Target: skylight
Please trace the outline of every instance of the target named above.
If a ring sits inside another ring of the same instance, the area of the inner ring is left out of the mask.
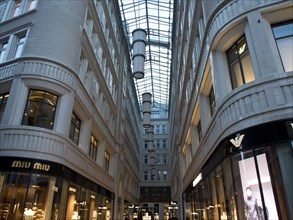
[[[142,110],[142,94],[148,92],[152,94],[152,112],[157,114],[152,114],[152,117],[157,118],[161,118],[168,117],[169,99],[170,72],[171,56],[171,50],[173,11],[173,0],[119,0],[119,3],[124,29],[128,38],[130,56],[132,57],[132,31],[139,28],[146,30],[147,34],[146,41],[145,74],[143,79],[134,79],[139,104]]]

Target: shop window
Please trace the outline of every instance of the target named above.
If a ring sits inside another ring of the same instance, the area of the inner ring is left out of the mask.
[[[35,126],[50,129],[53,129],[56,108],[57,106],[58,96],[48,92],[39,90],[30,90],[22,122],[23,125]]]
[[[43,175],[36,174],[14,173],[4,173],[1,177],[2,182],[0,190],[0,219],[22,219],[19,217],[23,216],[23,219],[41,219],[44,217],[45,205],[48,197],[53,195],[54,191],[48,191],[49,181],[54,181],[54,179]]]
[[[78,117],[73,111],[72,114],[70,129],[69,136],[69,137],[74,143],[78,145],[79,139],[80,129],[81,125],[81,121]]]
[[[231,78],[233,88],[236,88],[242,85],[255,80],[255,78],[253,70],[249,53],[248,47],[245,36],[244,36],[234,44],[227,52]]]
[[[110,154],[106,151],[105,150],[104,157],[104,169],[108,172],[109,172],[110,158]]]
[[[292,50],[293,52],[293,22],[292,20],[290,21],[285,23],[274,25],[272,28],[277,45],[281,58],[284,68],[286,72],[291,71],[293,71],[293,65],[292,61],[293,59],[293,55]]]
[[[9,95],[9,93],[3,93],[5,94],[0,94],[0,123],[2,119],[3,117],[3,115],[5,110]]]
[[[90,145],[89,152],[89,156],[94,160],[96,160],[97,154],[98,142],[96,138],[92,135],[91,134]]]
[[[215,100],[215,96],[213,87],[212,87],[210,92],[209,95],[209,100],[211,112],[212,116],[213,115],[215,108],[216,105]]]

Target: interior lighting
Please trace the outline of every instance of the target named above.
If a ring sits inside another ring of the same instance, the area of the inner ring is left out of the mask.
[[[133,57],[132,55],[133,63],[133,77],[137,79],[140,79],[144,77],[144,72],[145,56],[146,36],[147,33],[146,32],[144,29],[138,28],[139,29],[135,29],[132,33],[133,39]]]

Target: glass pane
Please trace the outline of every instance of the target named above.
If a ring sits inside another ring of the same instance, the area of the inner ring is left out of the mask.
[[[30,180],[30,176],[27,174],[9,173],[3,173],[5,174],[1,176],[1,179],[3,179],[3,183],[2,188],[0,192],[0,207],[1,213],[0,214],[1,219],[6,219],[21,220],[22,218],[22,214],[24,209],[23,205],[26,197],[27,191],[27,185],[28,187]]]
[[[215,170],[216,183],[216,187],[218,203],[217,206],[220,213],[219,214],[222,220],[223,219],[227,219],[227,209],[226,205],[224,189],[223,180],[223,174],[220,166],[218,166]]]
[[[284,37],[291,36],[293,35],[293,23],[289,23],[291,24],[287,24],[275,27],[273,29],[274,34],[276,39]]]
[[[275,196],[276,204],[278,209],[279,215],[279,219],[293,219],[293,199],[292,201],[293,189],[292,187],[293,183],[293,163],[292,150],[293,142],[291,145],[290,143],[291,142],[273,146],[268,148],[267,161],[269,165],[270,175],[274,181],[272,183],[274,187]],[[271,219],[273,214],[271,214],[269,208],[269,218]],[[267,202],[265,206],[268,206]]]
[[[247,83],[255,80],[254,72],[252,66],[249,53],[248,52],[246,53],[241,57],[241,61],[245,83]]]
[[[219,219],[220,207],[218,207],[218,202],[216,188],[216,184],[215,180],[216,178],[214,174],[214,172],[212,172],[209,178],[210,179],[210,183],[211,197],[212,197],[211,200],[212,203],[211,206],[213,212],[212,213],[212,219]]]
[[[289,37],[277,40],[277,42],[278,48],[280,53],[284,68],[286,72],[291,71],[293,71],[293,61],[292,63],[293,57],[293,36]]]
[[[259,215],[259,208],[263,207],[260,193],[259,182],[257,176],[256,168],[254,159],[252,151],[248,151],[250,152],[242,153],[233,157],[233,170],[235,182],[235,189],[238,196],[237,200],[238,204],[238,208],[239,214],[240,219],[257,220],[261,219]]]
[[[270,175],[268,167],[267,159],[265,154],[263,153],[257,156],[258,169],[259,169],[261,183],[264,197],[264,201],[266,208],[262,210],[267,212],[267,216],[269,216],[269,219],[273,219],[275,220],[279,219],[278,217],[275,200],[272,187]]]
[[[238,55],[238,54],[236,46],[234,46],[227,52],[228,56],[229,64],[232,64],[236,59],[237,61]]]
[[[240,66],[238,61],[234,63],[231,66],[231,74],[233,86],[233,88],[236,88],[244,84],[243,83],[241,72]]]
[[[228,217],[228,219],[237,219],[237,211],[235,198],[233,182],[232,170],[231,169],[230,158],[227,159],[222,162],[222,167],[223,177],[224,187],[226,202],[226,209]]]

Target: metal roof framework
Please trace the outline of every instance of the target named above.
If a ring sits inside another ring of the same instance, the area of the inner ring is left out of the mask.
[[[144,79],[134,79],[140,109],[142,112],[142,94],[148,92],[152,94],[152,110],[168,112],[169,105],[170,77],[172,38],[173,6],[173,0],[118,0],[123,24],[126,37],[128,38],[130,56],[132,57],[132,32],[136,29],[141,28],[147,31],[146,46]]]

